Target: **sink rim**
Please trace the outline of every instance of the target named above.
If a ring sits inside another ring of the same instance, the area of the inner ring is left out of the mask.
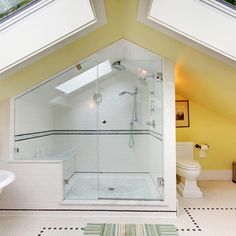
[[[6,170],[0,170],[0,177],[4,176],[3,177],[3,179],[4,180],[0,181],[0,189],[4,188],[6,186],[15,180],[16,177],[14,173],[10,171]]]

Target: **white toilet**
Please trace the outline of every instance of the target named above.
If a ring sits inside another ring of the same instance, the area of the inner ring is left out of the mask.
[[[176,145],[176,161],[177,175],[181,177],[181,180],[179,184],[178,182],[177,189],[178,193],[184,198],[202,198],[202,193],[197,184],[197,179],[201,172],[201,167],[199,163],[193,159],[193,143],[191,142],[177,142]]]

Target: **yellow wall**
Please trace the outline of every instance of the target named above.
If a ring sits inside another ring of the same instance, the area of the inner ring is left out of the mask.
[[[206,153],[206,158],[199,158],[199,154],[197,149],[195,149],[195,158],[202,165],[203,169],[219,169],[231,169],[232,163],[234,161],[236,161],[236,124],[230,120],[221,116],[221,115],[199,105],[199,104],[189,101],[190,113],[190,128],[176,128],[176,136],[177,141],[193,141],[194,144],[199,143],[206,143],[211,147]],[[184,98],[177,95],[176,100]]]

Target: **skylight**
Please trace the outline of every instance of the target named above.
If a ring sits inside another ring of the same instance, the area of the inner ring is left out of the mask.
[[[0,20],[4,19],[12,15],[20,10],[22,10],[26,7],[33,4],[34,3],[41,1],[39,0],[0,0]]]
[[[94,81],[98,78],[100,78],[105,75],[111,72],[112,71],[109,59],[93,67],[82,73],[71,79],[56,87],[56,89],[57,89],[67,94],[69,94],[74,91]]]
[[[228,4],[230,7],[230,5],[236,7],[236,0],[217,0],[220,2],[224,2]]]

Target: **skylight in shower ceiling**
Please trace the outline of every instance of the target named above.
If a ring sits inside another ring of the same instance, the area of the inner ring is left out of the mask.
[[[109,73],[113,70],[111,68],[110,61],[108,60],[105,61],[93,67],[82,73],[71,79],[56,87],[56,89],[57,89],[67,94],[68,94],[84,86]]]

